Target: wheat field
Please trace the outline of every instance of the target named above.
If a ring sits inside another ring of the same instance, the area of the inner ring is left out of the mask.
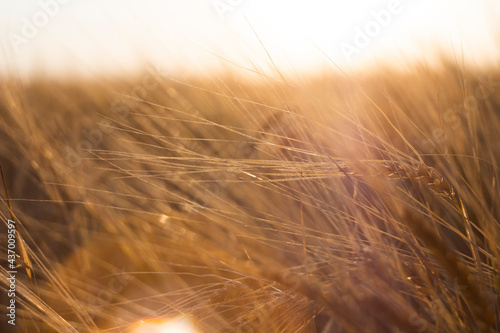
[[[500,282],[499,277],[500,211],[498,131],[500,127],[500,67],[477,68],[444,58],[438,65],[411,64],[404,71],[385,67],[349,75],[333,70],[301,79],[274,78],[243,69],[209,77],[172,78],[152,67],[133,77],[75,78],[58,79],[41,76],[28,80],[5,77],[0,83],[0,160],[10,200],[2,189],[1,218],[6,231],[9,218],[17,222],[17,328],[19,332],[139,332],[142,325],[169,318],[181,318],[199,332],[500,332]],[[8,292],[7,246],[2,235],[1,289]],[[2,320],[8,314],[2,306]]]

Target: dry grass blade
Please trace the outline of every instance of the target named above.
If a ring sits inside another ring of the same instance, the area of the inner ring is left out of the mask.
[[[406,225],[412,229],[424,243],[427,247],[446,270],[450,277],[456,277],[458,284],[463,287],[463,294],[466,300],[466,303],[472,312],[477,321],[482,332],[493,332],[496,330],[493,327],[495,319],[495,315],[492,310],[492,307],[485,294],[481,292],[477,285],[475,280],[469,272],[469,270],[457,260],[455,255],[450,248],[448,248],[430,227],[414,213],[407,209],[403,214],[402,218]]]
[[[6,79],[0,94],[0,110],[6,121],[0,125],[0,134],[8,144],[0,146],[7,200],[4,215],[23,221],[21,263],[36,273],[38,287],[20,280],[19,297],[24,310],[19,312],[19,327],[29,332],[133,332],[141,323],[182,317],[189,319],[200,332],[230,332],[371,333],[378,332],[495,332],[500,328],[499,248],[500,230],[499,150],[492,143],[500,125],[500,99],[493,92],[487,100],[476,100],[477,113],[452,108],[463,103],[465,92],[485,84],[480,70],[458,68],[450,62],[441,69],[419,69],[406,73],[387,71],[349,78],[335,74],[297,80],[263,78],[264,84],[231,74],[215,78],[171,78],[148,72],[144,77],[70,80],[40,78],[15,86]],[[456,73],[467,77],[467,90],[457,82]],[[494,91],[500,84],[495,75],[493,85],[476,91]],[[433,140],[439,129],[444,132],[442,141]]]
[[[23,263],[21,266],[26,270],[26,274],[33,283],[36,283],[34,279],[35,279],[32,263],[26,249],[26,245],[24,240],[20,233],[19,229],[16,227],[16,235],[17,241],[16,245],[18,246],[19,252],[19,256]],[[7,187],[2,168],[0,163],[0,173],[6,197],[6,199],[9,209],[11,219],[20,225],[13,212],[12,206],[10,200]]]

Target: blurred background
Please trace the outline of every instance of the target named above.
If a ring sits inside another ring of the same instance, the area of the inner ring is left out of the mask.
[[[281,73],[298,74],[303,72],[320,71],[333,62],[346,71],[384,62],[400,65],[415,59],[432,61],[437,53],[442,52],[465,61],[483,65],[492,64],[499,56],[497,23],[500,19],[500,1],[442,0],[361,0],[352,2],[324,0],[276,0],[272,1],[256,0],[130,0],[126,1],[110,0],[28,0],[16,2],[1,0],[0,29],[2,37],[0,56],[0,71],[4,74],[30,75],[34,73],[56,75],[78,75],[132,74],[148,63],[173,76],[189,74],[210,74],[223,68],[251,68],[270,74],[276,74],[271,57]]]

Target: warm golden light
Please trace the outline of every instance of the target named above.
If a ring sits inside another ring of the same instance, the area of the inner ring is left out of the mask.
[[[468,60],[481,62],[490,61],[498,54],[492,25],[496,22],[500,4],[492,1],[456,1],[366,0],[353,2],[324,0],[311,2],[301,0],[285,1],[242,0],[222,1],[193,0],[188,2],[172,1],[108,1],[104,3],[96,1],[41,0],[29,6],[16,3],[8,3],[8,10],[0,13],[0,33],[4,31],[2,48],[9,51],[9,59],[0,62],[0,72],[17,69],[22,72],[41,70],[60,73],[87,72],[129,72],[139,69],[144,62],[150,62],[170,72],[204,72],[216,70],[229,61],[248,68],[257,65],[264,70],[273,71],[268,65],[270,55],[281,71],[320,70],[330,59],[346,70],[380,61],[403,62],[410,59],[433,58],[436,45],[451,54],[465,54]]]
[[[184,317],[178,317],[178,318],[147,320],[149,321],[142,321],[133,329],[131,333],[200,333],[200,331],[196,329],[194,324],[188,318]]]

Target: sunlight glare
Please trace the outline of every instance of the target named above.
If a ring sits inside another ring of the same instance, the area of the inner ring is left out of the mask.
[[[180,318],[168,319],[159,319],[155,320],[141,321],[132,331],[132,333],[201,333],[195,327],[195,326],[188,318],[184,317],[178,317]]]

